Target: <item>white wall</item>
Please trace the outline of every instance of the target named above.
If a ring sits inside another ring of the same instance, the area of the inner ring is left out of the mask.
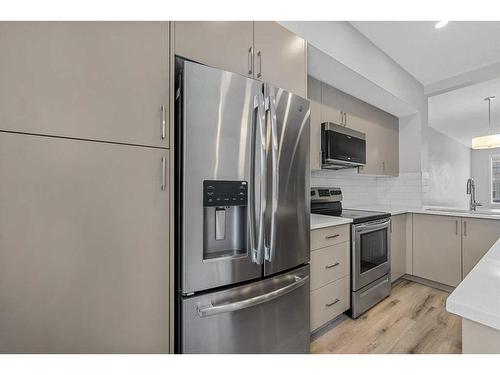
[[[467,180],[471,175],[471,149],[464,145],[428,126],[426,140],[426,151],[427,151],[425,164],[427,168],[423,176],[423,201],[424,205],[446,206],[467,208],[468,204],[468,197],[466,194],[466,184]]]
[[[409,104],[415,111],[414,115],[399,118],[400,130],[399,138],[400,156],[400,176],[408,174],[420,178],[421,194],[424,204],[464,206],[467,201],[464,188],[466,180],[470,174],[470,153],[465,146],[456,144],[428,126],[428,106],[423,85],[402,68],[393,60],[350,24],[346,22],[329,21],[325,22],[279,22],[284,26],[304,38],[311,44],[345,66],[383,89],[401,101]],[[364,186],[373,182],[358,176],[350,176],[356,179],[350,186]],[[358,197],[363,202],[364,192],[372,193],[369,187],[358,191],[362,194]],[[381,182],[380,186],[387,184],[399,184],[396,182]],[[319,177],[324,179],[326,176],[313,176],[313,182]],[[398,181],[398,178],[384,181]],[[332,182],[336,182],[334,177]]]
[[[412,76],[362,34],[348,22],[342,21],[288,21],[279,23],[304,38],[310,43],[333,58],[351,69],[417,109],[420,107],[423,97],[423,85]]]
[[[493,149],[491,150],[472,150],[472,161],[471,174],[475,181],[476,189],[476,198],[483,206],[480,208],[500,208],[500,204],[495,204],[491,203],[491,170],[490,172],[491,164],[491,155],[500,155],[500,149]]]

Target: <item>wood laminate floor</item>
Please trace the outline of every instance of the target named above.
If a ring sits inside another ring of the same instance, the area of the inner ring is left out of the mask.
[[[448,293],[410,281],[403,280],[394,285],[390,296],[356,320],[348,319],[343,321],[329,331],[311,342],[311,353],[332,353],[336,354],[347,353],[395,353],[450,354],[461,353],[461,320],[458,316],[448,313],[445,308],[445,303]]]

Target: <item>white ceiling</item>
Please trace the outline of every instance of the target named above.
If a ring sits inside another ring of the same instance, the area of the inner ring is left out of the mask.
[[[484,98],[490,96],[496,96],[496,100],[492,101],[491,108],[492,117],[491,122],[494,133],[500,133],[500,79],[496,79],[438,95],[429,98],[428,105],[428,121],[430,126],[469,147],[471,146],[471,141],[473,137],[485,135],[489,134],[488,123],[488,105]]]
[[[421,21],[358,21],[350,23],[424,85],[438,81],[482,67],[500,61],[500,22],[451,21],[442,29],[434,29],[435,22]]]

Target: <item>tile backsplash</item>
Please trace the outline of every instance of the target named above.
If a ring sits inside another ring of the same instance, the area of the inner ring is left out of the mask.
[[[312,171],[311,176],[311,186],[316,186],[341,187],[343,195],[343,203],[345,207],[351,207],[373,205],[383,205],[413,207],[422,207],[422,175],[420,172],[408,173],[402,173],[396,177],[382,177],[359,175],[355,169],[348,169],[338,171],[330,170]]]

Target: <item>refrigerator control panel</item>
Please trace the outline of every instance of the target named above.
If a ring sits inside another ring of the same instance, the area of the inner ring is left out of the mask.
[[[246,206],[248,199],[248,185],[247,181],[233,181],[211,180],[203,180],[203,199],[205,207],[224,206]]]

